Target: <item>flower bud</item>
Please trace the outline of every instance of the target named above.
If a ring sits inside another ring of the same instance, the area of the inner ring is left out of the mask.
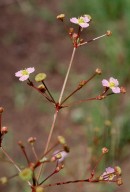
[[[37,191],[35,192],[44,192],[44,188],[40,186],[39,186],[38,187],[37,186],[35,190]]]
[[[1,177],[0,180],[0,184],[6,184],[8,181],[7,177]]]
[[[62,21],[62,23],[65,17],[65,14],[61,14],[56,17],[57,19]]]
[[[62,136],[58,136],[58,139],[59,143],[64,145],[66,142],[65,138]]]
[[[18,145],[22,148],[24,148],[24,146],[22,142],[23,141],[18,141]]]
[[[32,177],[33,174],[32,169],[28,168],[26,168],[22,170],[19,174],[20,178],[25,181],[29,181]]]
[[[2,127],[1,129],[1,133],[2,135],[7,133],[8,132],[8,128],[6,127]]]
[[[117,178],[117,181],[116,182],[118,186],[122,185],[123,183],[122,178]]]
[[[36,139],[36,137],[31,137],[29,138],[28,139],[28,143],[33,144],[35,143]]]
[[[87,81],[85,80],[81,80],[83,81],[79,82],[79,86],[78,84],[79,88],[84,86],[85,85]]]
[[[122,172],[121,168],[118,166],[117,167],[116,165],[115,170],[116,175],[120,176]]]
[[[96,72],[99,76],[102,72],[101,69],[97,68],[96,71]]]
[[[3,113],[4,112],[4,108],[2,107],[0,107],[0,113]]]
[[[107,120],[104,122],[105,126],[110,127],[112,124],[113,123],[109,120]]]
[[[109,29],[106,33],[107,36],[111,36],[112,34],[112,33]]]
[[[38,86],[38,88],[43,94],[46,90],[46,89],[44,85],[42,84]]]
[[[125,87],[120,87],[120,92],[124,94],[126,93],[126,91]]]
[[[104,147],[103,146],[102,151],[103,154],[108,153],[109,149],[108,151],[108,148]]]

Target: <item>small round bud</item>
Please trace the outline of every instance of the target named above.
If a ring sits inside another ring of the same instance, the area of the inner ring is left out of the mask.
[[[6,184],[8,181],[7,177],[1,177],[0,180],[0,184]]]
[[[35,191],[38,192],[44,192],[44,188],[40,186],[39,186],[37,187],[36,187]]]
[[[42,84],[38,86],[38,88],[43,94],[46,90],[46,89],[44,85]]]
[[[45,80],[47,76],[45,73],[40,73],[35,76],[35,80],[36,82],[40,82]]]
[[[117,178],[117,181],[116,182],[118,186],[122,185],[123,183],[122,178]]]
[[[69,28],[69,35],[72,35],[74,31],[74,28]]]
[[[66,142],[65,138],[62,136],[58,136],[58,138],[57,138],[59,142],[59,143],[64,145]]]
[[[56,17],[57,19],[62,21],[62,23],[65,17],[65,14],[61,14]]]
[[[86,80],[82,80],[79,84],[79,85],[77,86],[82,87],[85,85],[87,81]]]
[[[2,135],[7,133],[8,132],[8,128],[6,127],[2,127],[1,129],[1,133]]]
[[[105,96],[103,95],[99,95],[97,98],[97,100],[101,100],[105,98]]]
[[[102,151],[103,154],[108,153],[109,149],[108,151],[108,148],[104,147],[103,146]]]
[[[36,137],[31,137],[28,139],[28,143],[33,144],[35,143],[36,139]]]
[[[27,181],[28,181],[32,178],[33,174],[32,169],[28,168],[26,168],[20,172],[19,175],[22,180]]]
[[[96,72],[99,76],[102,72],[101,69],[97,68],[96,71]]]
[[[112,34],[112,33],[109,29],[106,33],[107,36],[111,36]]]
[[[126,91],[125,87],[120,87],[120,92],[124,94],[126,93]]]
[[[24,146],[22,142],[23,141],[18,141],[18,145],[22,148],[24,148]]]
[[[3,113],[4,112],[4,108],[2,107],[0,107],[0,113]]]
[[[110,127],[112,124],[113,123],[109,120],[107,120],[104,122],[105,126]]]
[[[117,167],[116,165],[115,170],[116,175],[120,176],[122,172],[121,168],[118,166]]]

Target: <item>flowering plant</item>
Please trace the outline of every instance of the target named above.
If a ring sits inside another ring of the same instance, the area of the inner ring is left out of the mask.
[[[51,141],[52,136],[55,128],[56,122],[59,112],[65,108],[73,106],[78,105],[85,102],[97,100],[98,101],[106,98],[111,95],[118,93],[126,93],[125,88],[121,87],[120,89],[118,80],[111,77],[109,80],[103,79],[102,82],[104,89],[99,92],[96,96],[94,96],[80,100],[68,103],[69,98],[82,89],[96,76],[102,74],[101,69],[97,68],[89,78],[84,80],[81,80],[75,89],[73,90],[63,99],[63,97],[68,79],[77,49],[89,43],[106,36],[110,36],[112,34],[109,30],[104,34],[95,38],[85,41],[82,37],[82,32],[83,28],[88,28],[91,18],[89,15],[84,15],[77,18],[76,17],[70,18],[70,22],[79,25],[77,32],[72,27],[68,29],[65,23],[64,24],[65,28],[67,28],[68,35],[73,45],[73,49],[69,64],[61,90],[58,101],[57,101],[46,84],[45,78],[47,77],[45,73],[40,73],[35,76],[36,83],[31,79],[31,73],[35,72],[35,67],[30,67],[26,69],[16,72],[15,76],[19,78],[20,81],[27,81],[27,85],[42,95],[55,109],[53,119],[49,133],[46,143],[44,151],[40,157],[36,154],[35,146],[36,138],[31,136],[28,140],[35,158],[35,160],[30,160],[26,151],[26,149],[22,142],[18,143],[21,150],[27,162],[27,166],[23,167],[19,166],[10,156],[7,152],[2,142],[5,135],[8,131],[8,128],[0,126],[0,146],[3,153],[8,159],[16,168],[18,173],[14,176],[10,177],[4,177],[0,179],[0,183],[4,184],[14,177],[18,176],[28,184],[32,192],[44,192],[45,188],[57,185],[62,185],[71,183],[84,182],[89,182],[93,183],[102,182],[114,182],[120,185],[122,184],[121,174],[121,170],[119,166],[115,168],[108,167],[102,175],[95,177],[97,167],[103,157],[108,151],[107,147],[103,147],[100,155],[95,165],[91,171],[89,177],[81,180],[68,181],[55,183],[46,184],[46,180],[47,181],[54,175],[60,172],[64,167],[64,162],[70,151],[70,149],[66,140],[63,136],[57,136],[57,142],[50,147]],[[46,178],[41,178],[41,174],[43,170],[43,165],[56,162],[56,165],[51,173]],[[62,22],[65,22],[65,14],[61,14],[56,17]],[[0,121],[4,110],[1,106],[0,111]],[[38,82],[42,83],[38,87],[36,84]],[[108,93],[109,87],[112,92]],[[54,150],[56,146],[58,150]]]

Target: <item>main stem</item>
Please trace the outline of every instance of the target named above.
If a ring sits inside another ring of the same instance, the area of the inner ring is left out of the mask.
[[[70,71],[73,61],[76,49],[74,46],[73,50],[70,62],[66,75],[62,88],[61,93],[59,99],[59,103],[60,105],[63,95],[66,85]]]
[[[63,96],[66,85],[70,71],[73,61],[76,49],[74,46],[73,50],[69,65],[65,78],[62,88],[59,98],[58,104],[59,103],[60,105]],[[54,129],[57,117],[59,110],[55,109],[57,110],[55,111],[52,124],[49,134],[46,145],[44,152],[44,154],[47,153],[51,139]],[[39,180],[43,167],[43,164],[42,164],[39,171],[38,175],[37,180]]]

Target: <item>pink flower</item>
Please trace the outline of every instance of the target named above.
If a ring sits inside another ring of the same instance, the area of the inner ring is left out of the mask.
[[[106,87],[110,87],[108,88],[112,89],[113,93],[120,93],[120,88],[118,87],[119,83],[117,79],[115,79],[112,77],[110,77],[109,81],[105,79],[102,80],[102,85]]]
[[[111,180],[109,181],[114,180],[112,179],[116,176],[115,172],[115,169],[111,167],[106,168],[106,171],[100,176],[100,180]]]
[[[20,81],[24,81],[28,79],[30,74],[34,72],[35,70],[35,68],[33,67],[28,68],[23,70],[21,70],[15,73],[15,76],[20,78],[19,79]]]
[[[81,27],[83,28],[87,28],[89,25],[89,21],[90,23],[91,17],[89,15],[85,15],[83,16],[82,16],[78,18],[74,17],[70,19],[70,22],[77,24]]]
[[[64,151],[60,151],[58,150],[54,152],[54,156],[59,157],[57,156],[61,157],[57,159],[57,160],[58,163],[62,163],[68,155],[68,153]]]

